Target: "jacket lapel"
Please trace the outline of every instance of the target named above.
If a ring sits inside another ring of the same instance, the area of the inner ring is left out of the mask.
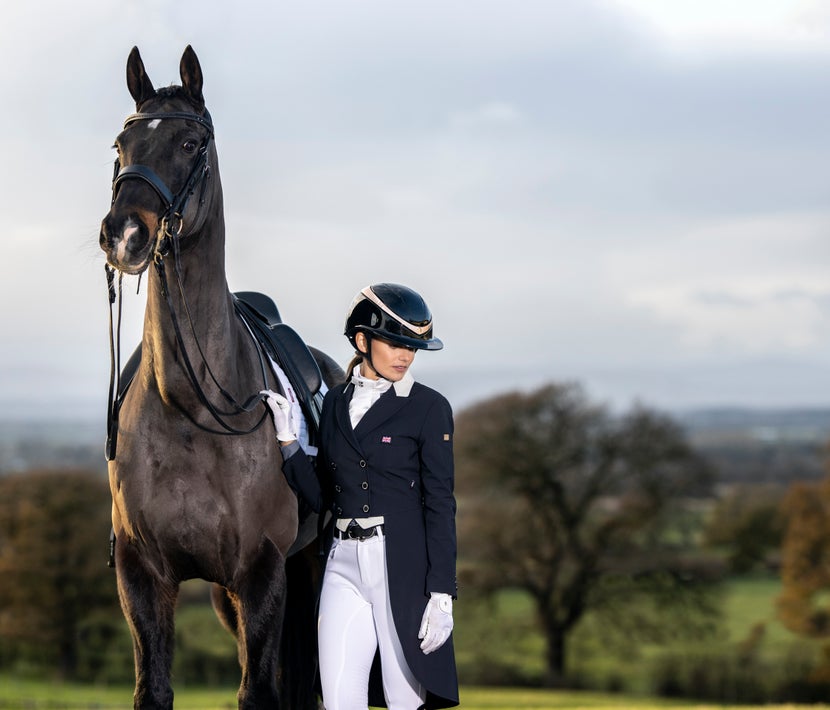
[[[334,409],[334,417],[337,425],[346,441],[362,455],[363,453],[354,431],[351,425],[349,414],[349,404],[354,388],[353,384],[348,384],[335,396]]]
[[[355,434],[359,440],[367,434],[375,429],[397,413],[402,408],[409,402],[408,397],[402,396],[397,396],[393,386],[388,391],[383,394],[368,410],[358,424],[354,431]]]

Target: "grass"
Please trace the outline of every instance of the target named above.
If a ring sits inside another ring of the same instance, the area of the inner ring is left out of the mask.
[[[13,708],[23,708],[30,710],[132,710],[133,686],[103,686],[29,680],[24,680],[0,674],[0,709]],[[235,688],[208,689],[194,688],[175,689],[175,706],[177,710],[234,710],[237,706]]]
[[[624,708],[630,710],[655,710],[663,708],[689,708],[695,710],[733,709],[738,710],[761,710],[779,710],[796,707],[791,705],[738,706],[704,705],[699,703],[641,698],[630,696],[585,692],[564,692],[528,689],[463,687],[461,691],[461,707],[465,710],[554,710],[558,709],[579,710],[593,708]],[[132,688],[122,686],[112,687],[28,681],[0,675],[0,708],[23,708],[30,710],[132,710]],[[235,689],[202,689],[184,688],[176,690],[175,706],[177,710],[232,710],[236,708]],[[813,708],[827,708],[827,705],[814,705]]]
[[[551,691],[531,689],[491,688],[461,688],[461,707],[465,710],[554,710],[558,709],[577,710],[592,708],[624,708],[628,710],[656,710],[662,708],[691,708],[696,710],[731,709],[752,710],[757,707],[766,710],[790,708],[796,707],[791,705],[735,706],[707,705],[689,701],[669,700],[603,693]],[[813,708],[825,708],[825,705],[814,705]]]
[[[630,710],[655,710],[659,708],[690,708],[697,710],[736,708],[752,710],[753,706],[702,705],[698,703],[585,692],[565,692],[524,689],[463,687],[461,691],[461,707],[465,710],[552,710],[559,708],[578,710],[585,708],[626,708]],[[31,710],[128,710],[132,707],[132,688],[121,686],[101,686],[22,680],[0,675],[0,708],[25,708]],[[209,689],[191,688],[176,689],[176,710],[233,710],[236,706],[236,688]],[[766,705],[755,707],[771,710],[796,707],[791,705]],[[813,705],[812,708],[826,708],[826,705]]]
[[[731,641],[742,641],[757,624],[764,624],[766,640],[772,644],[786,644],[798,640],[798,637],[786,629],[777,618],[776,613],[775,601],[781,590],[781,583],[778,578],[750,577],[730,580],[726,586],[724,613],[727,635]]]

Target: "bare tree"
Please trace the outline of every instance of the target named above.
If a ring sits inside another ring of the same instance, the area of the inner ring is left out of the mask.
[[[521,588],[532,596],[547,643],[547,685],[562,685],[565,681],[566,641],[570,631],[589,609],[605,607],[619,601],[619,595],[646,588],[641,582],[659,580],[653,591],[669,599],[681,599],[683,588],[689,589],[694,570],[679,556],[676,543],[683,538],[683,504],[707,491],[711,476],[706,464],[694,454],[678,427],[668,418],[639,407],[621,417],[613,417],[605,408],[590,404],[577,385],[549,385],[528,394],[512,393],[495,397],[461,412],[457,419],[456,443],[459,526],[463,554],[473,567],[468,583],[486,592],[504,588]]]

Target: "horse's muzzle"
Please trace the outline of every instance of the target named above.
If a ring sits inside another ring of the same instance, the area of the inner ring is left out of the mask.
[[[111,213],[106,216],[102,222],[99,238],[100,246],[107,256],[108,263],[114,268],[124,273],[133,274],[138,274],[144,271],[151,261],[154,246],[154,242],[150,237],[150,231],[145,223],[136,215],[130,215],[125,218],[117,218]]]

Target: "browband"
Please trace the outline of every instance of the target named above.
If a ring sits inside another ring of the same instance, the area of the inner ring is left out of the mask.
[[[181,119],[195,122],[207,128],[213,133],[213,126],[210,114],[206,111],[204,116],[188,112],[179,112],[135,113],[130,115],[125,119],[124,124],[125,129],[131,123],[141,120]]]

